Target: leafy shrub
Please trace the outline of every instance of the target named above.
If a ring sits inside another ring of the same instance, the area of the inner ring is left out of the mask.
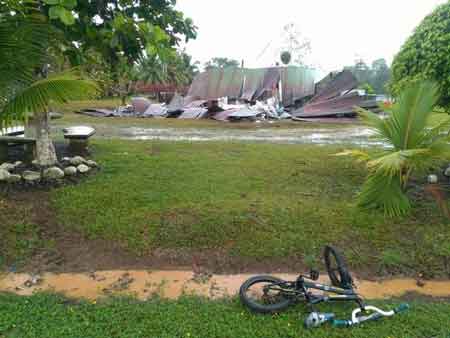
[[[390,88],[395,97],[407,86],[409,82],[426,79],[432,79],[439,85],[441,93],[439,104],[444,107],[450,107],[450,78],[448,70],[450,69],[450,2],[437,7],[435,11],[425,18],[422,22],[415,30],[412,36],[408,39],[394,59],[392,66],[392,80],[390,84]]]

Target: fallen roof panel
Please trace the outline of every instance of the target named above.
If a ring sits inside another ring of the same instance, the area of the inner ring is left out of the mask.
[[[206,108],[188,108],[178,117],[181,119],[199,119],[205,117],[208,111]]]
[[[364,102],[365,98],[364,96],[354,95],[346,95],[329,100],[305,105],[305,106],[294,111],[290,113],[296,117],[321,117],[343,115],[348,115],[352,116],[355,115],[354,107],[359,106]]]
[[[282,68],[281,71],[282,93],[282,100],[284,107],[293,105],[296,101],[309,96],[314,95],[315,88],[314,83],[314,79],[313,74],[311,70],[307,68],[290,66],[291,67]]]
[[[355,107],[361,107],[376,112],[380,112],[381,110],[378,105],[378,101],[374,100],[369,96],[361,96],[356,93],[352,93],[347,95],[342,96],[326,101],[309,104],[292,112],[292,116],[305,118],[314,117],[339,116],[355,116],[356,114]]]
[[[317,102],[325,101],[336,97],[341,95],[343,92],[347,92],[354,89],[358,86],[358,82],[352,73],[348,70],[344,70],[336,75],[331,77],[323,87],[314,96],[309,103],[310,104]]]

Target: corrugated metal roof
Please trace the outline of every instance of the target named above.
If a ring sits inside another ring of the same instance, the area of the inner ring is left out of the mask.
[[[312,70],[301,67],[273,67],[271,68],[247,69],[238,68],[218,69],[211,69],[198,75],[194,80],[189,91],[188,96],[208,100],[215,99],[222,97],[240,98],[250,101],[258,99],[266,92],[276,89],[280,78],[283,86],[283,103],[285,106],[292,105],[295,101],[314,94],[314,80]]]

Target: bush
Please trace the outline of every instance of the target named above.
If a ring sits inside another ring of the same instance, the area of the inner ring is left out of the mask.
[[[392,66],[392,80],[390,84],[390,89],[395,97],[410,81],[419,81],[425,79],[434,80],[440,87],[440,96],[439,105],[446,108],[450,107],[450,77],[448,71],[450,67],[450,1],[436,8],[434,12],[427,16],[415,30],[412,36],[408,39],[394,59]]]

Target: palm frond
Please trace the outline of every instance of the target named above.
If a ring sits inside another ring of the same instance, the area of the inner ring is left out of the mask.
[[[368,110],[364,109],[360,107],[356,107],[354,108],[358,115],[361,119],[371,130],[375,132],[375,136],[381,141],[388,144],[391,144],[392,132],[388,123],[387,119],[383,119],[378,115]]]
[[[416,148],[422,140],[424,131],[427,125],[427,120],[432,113],[438,99],[438,88],[435,84],[425,81],[414,83],[403,92],[401,94],[393,107],[391,116],[388,122],[391,126],[392,134],[392,142],[397,150]]]
[[[345,151],[335,154],[335,156],[348,156],[352,157],[359,163],[367,163],[370,159],[370,157],[368,153],[360,150],[345,150]]]
[[[34,112],[46,112],[51,102],[60,103],[65,103],[70,100],[78,100],[95,96],[98,90],[97,86],[93,81],[83,79],[77,72],[71,71],[37,81],[30,86],[20,91],[7,102],[0,113],[0,125],[5,126],[16,120],[25,120],[27,113]]]
[[[418,163],[425,163],[423,162],[433,154],[429,148],[422,148],[418,149],[403,150],[389,153],[376,159],[369,162],[367,167],[371,170],[388,177],[392,177],[397,176],[409,168],[417,169]]]
[[[50,37],[53,29],[48,23],[44,15],[33,11],[25,16],[19,14],[0,18],[0,75],[0,96],[6,96],[18,85],[29,84],[33,81],[33,77],[37,67],[42,66],[43,60],[47,57],[46,53]]]
[[[384,153],[372,155],[373,159],[368,161],[369,176],[359,196],[359,207],[374,209],[383,209],[389,216],[400,216],[410,211],[411,205],[405,192],[409,178],[412,173],[423,173],[435,168],[450,155],[450,137],[448,133],[450,126],[450,118],[430,128],[429,121],[438,98],[438,87],[430,82],[423,81],[411,84],[397,99],[396,103],[390,107],[390,114],[388,118],[384,119],[369,111],[359,108],[357,112],[370,128],[376,132],[376,136],[390,146]]]
[[[365,182],[359,195],[358,203],[358,207],[369,210],[382,210],[388,216],[392,217],[405,215],[410,211],[411,205],[409,200],[402,188],[400,177],[397,176],[393,177],[389,177],[376,173],[372,173]]]

